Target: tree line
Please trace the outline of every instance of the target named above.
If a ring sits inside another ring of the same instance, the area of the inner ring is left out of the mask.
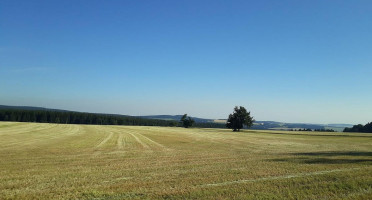
[[[80,112],[44,110],[33,110],[11,109],[0,109],[0,121],[28,122],[49,123],[72,124],[84,124],[107,125],[124,125],[147,126],[165,126],[170,127],[183,126],[177,121],[173,120],[169,120],[151,119],[129,116],[106,114],[86,113]],[[224,128],[224,125],[219,124],[215,123],[195,123],[193,127],[208,128]]]
[[[331,129],[324,128],[322,129],[314,129],[314,131],[319,132],[335,132],[335,130]]]
[[[335,132],[335,130],[331,129],[321,128],[323,129],[314,129],[314,130],[309,128],[305,128],[301,129],[301,128],[299,129],[290,129],[290,131],[308,131],[323,132]]]
[[[148,126],[165,126],[172,127],[181,126],[186,128],[194,126],[200,128],[229,128],[238,131],[244,127],[249,128],[253,125],[254,119],[250,115],[250,113],[242,106],[238,107],[236,106],[233,113],[230,114],[226,124],[209,122],[207,123],[197,123],[190,117],[184,114],[180,121],[170,120],[152,119],[121,115],[89,113],[67,111],[45,110],[8,109],[0,109],[0,121],[32,122],[45,123],[77,124],[113,125],[125,125]]]
[[[127,125],[150,126],[178,126],[178,121],[168,120],[146,119],[136,117],[104,114],[73,112],[50,111],[46,110],[18,110],[10,109],[8,110],[0,110],[0,121],[7,121],[28,122],[51,123],[74,124],[86,124],[109,125]]]
[[[351,128],[347,128],[347,127],[342,131],[345,132],[357,132],[372,133],[372,122],[370,122],[363,126],[362,124],[355,125]]]
[[[179,126],[188,127],[192,126],[202,128],[229,128],[238,131],[244,127],[249,128],[253,125],[254,120],[243,106],[239,107],[235,107],[233,113],[229,115],[228,119],[226,124],[216,123],[197,123],[185,114],[180,121],[170,120],[152,119],[121,115],[105,114],[89,113],[66,111],[44,110],[34,110],[12,109],[0,109],[0,121],[32,122],[47,123],[78,124],[114,125],[124,125],[147,126],[163,126],[174,127]],[[362,124],[355,125],[351,128],[345,128],[342,132],[359,132],[372,133],[372,121],[363,126]],[[315,129],[314,131],[327,132],[335,132],[331,129]],[[297,130],[300,131],[311,131],[313,130],[309,129]]]

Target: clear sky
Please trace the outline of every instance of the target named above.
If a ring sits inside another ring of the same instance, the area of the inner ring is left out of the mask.
[[[38,106],[83,111],[139,115],[162,114],[185,114],[207,118],[226,118],[236,104],[245,106],[257,120],[271,120],[287,122],[327,123],[365,123],[372,120],[372,0],[316,0],[302,1],[270,0],[257,1],[181,0],[101,1],[58,0],[34,1],[0,0],[0,104]]]

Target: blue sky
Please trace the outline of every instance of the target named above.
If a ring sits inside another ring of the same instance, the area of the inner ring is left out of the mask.
[[[271,120],[287,122],[326,123],[365,123],[372,120],[372,1],[327,0],[297,1],[199,1],[164,1],[113,1],[53,1],[30,1],[4,0],[0,3],[0,104],[39,106],[80,111],[113,113],[135,115],[166,114],[184,114],[208,118],[226,118],[236,104],[245,106],[257,120]]]

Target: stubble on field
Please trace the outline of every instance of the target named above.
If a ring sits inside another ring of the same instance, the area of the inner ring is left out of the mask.
[[[123,126],[76,125],[0,122],[0,195],[2,199],[161,199],[169,198],[174,199],[295,199],[372,199],[372,135],[360,133],[335,133],[268,131],[243,131],[238,133],[222,129],[211,129]]]

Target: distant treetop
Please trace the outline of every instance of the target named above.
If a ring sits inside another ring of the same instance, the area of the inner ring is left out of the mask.
[[[249,128],[253,125],[254,120],[253,117],[250,116],[250,112],[246,112],[248,111],[242,106],[238,107],[239,106],[236,106],[233,113],[229,115],[226,125],[227,128],[233,129],[233,131],[241,131],[239,130],[243,128],[243,125],[246,125],[248,129]]]
[[[345,128],[343,132],[357,132],[372,133],[372,122],[370,122],[363,126],[362,124],[355,125],[351,128]]]

